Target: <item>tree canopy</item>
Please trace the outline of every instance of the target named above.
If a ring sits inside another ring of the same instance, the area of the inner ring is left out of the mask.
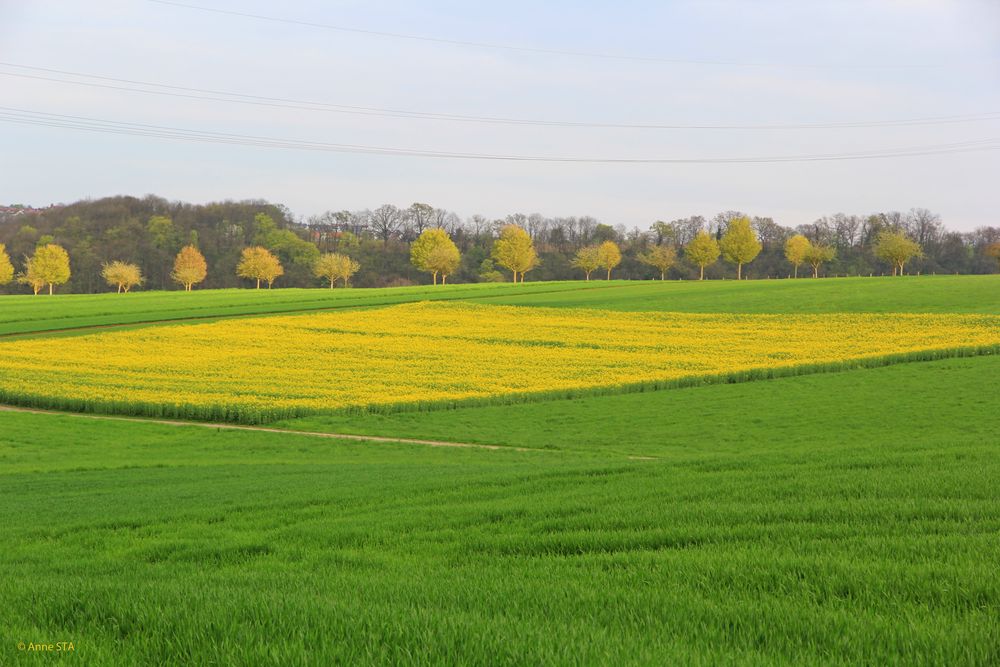
[[[284,270],[278,258],[265,248],[260,246],[254,246],[242,250],[241,258],[236,270],[238,275],[245,278],[256,280],[256,288],[259,289],[261,280],[266,281],[270,289],[275,279],[283,275]]]
[[[459,266],[461,257],[458,248],[443,228],[429,228],[423,230],[420,235],[411,245],[410,255],[412,264],[418,269],[432,274],[433,284],[437,284],[438,275],[442,275],[442,285],[446,282],[447,275],[452,274]]]
[[[701,230],[695,236],[685,249],[685,256],[692,262],[699,267],[699,280],[703,280],[705,267],[714,263],[718,260],[721,251],[718,242],[708,234],[706,230]]]
[[[61,246],[49,243],[38,248],[33,256],[27,260],[25,272],[19,280],[31,286],[36,295],[44,285],[48,285],[49,295],[53,294],[54,285],[60,285],[65,283],[69,280],[71,273],[69,256],[66,250]]]
[[[607,279],[610,280],[612,270],[621,263],[622,256],[619,246],[613,241],[608,240],[603,242],[598,246],[597,251],[599,266],[606,269],[607,273]]]
[[[994,259],[998,262],[998,270],[1000,270],[1000,242],[995,242],[987,245],[984,251],[985,255]]]
[[[127,292],[133,287],[143,283],[143,278],[139,266],[135,264],[116,260],[112,262],[104,264],[102,270],[102,276],[109,285],[117,288],[118,293]]]
[[[315,276],[329,281],[329,286],[332,290],[336,285],[336,280],[343,280],[346,288],[350,279],[360,268],[360,264],[343,253],[323,253],[315,264],[314,271]]]
[[[922,255],[921,246],[901,232],[892,232],[884,229],[877,235],[874,247],[875,256],[890,262],[893,268],[893,275],[903,275],[904,267],[909,260]]]
[[[589,246],[579,249],[571,263],[571,265],[584,271],[586,280],[589,281],[592,272],[601,266],[601,260],[597,246]]]
[[[171,274],[171,279],[182,285],[186,291],[191,291],[194,284],[204,281],[207,275],[207,265],[204,255],[193,245],[187,245],[180,250],[175,258],[173,270]]]
[[[0,243],[0,285],[4,285],[10,283],[13,279],[15,271],[8,254],[7,254],[5,244]]]
[[[824,263],[831,261],[836,255],[836,250],[831,246],[808,243],[804,257],[805,261],[811,265],[813,269],[813,278],[819,277],[819,267]]]
[[[786,259],[793,265],[794,271],[794,277],[797,277],[797,272],[800,265],[806,261],[806,256],[811,244],[808,238],[801,234],[796,234],[787,239],[784,246],[784,254]]]
[[[727,230],[720,240],[719,245],[721,251],[726,260],[737,265],[737,279],[742,279],[742,266],[754,260],[762,250],[762,245],[753,229],[749,218],[742,216],[730,220]]]
[[[657,269],[660,273],[660,281],[664,280],[666,271],[672,267],[677,259],[677,253],[673,246],[663,245],[658,245],[651,248],[643,254],[639,256],[640,261]]]
[[[525,273],[536,267],[539,262],[531,237],[524,229],[516,225],[508,224],[501,229],[499,237],[493,244],[491,255],[496,263],[513,272],[513,282],[518,282],[519,273],[522,281]]]

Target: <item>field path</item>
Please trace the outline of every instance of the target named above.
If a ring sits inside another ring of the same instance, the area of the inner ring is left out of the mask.
[[[27,408],[0,404],[0,412],[13,412],[46,415],[55,415],[95,420],[120,421],[186,427],[203,427],[201,428],[260,432],[344,440],[409,444],[436,447],[471,448],[491,450],[510,450],[524,452],[550,452],[558,450],[472,443],[353,434],[326,432],[303,431],[256,426],[209,422],[201,422],[120,416]]]

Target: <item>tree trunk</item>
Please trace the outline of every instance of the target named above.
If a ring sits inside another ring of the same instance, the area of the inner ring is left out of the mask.
[[[260,279],[258,278],[256,282],[256,289],[260,289]]]
[[[813,268],[813,276],[814,278],[818,278],[818,265],[814,265]]]
[[[446,280],[447,274],[442,273],[442,285],[444,285],[446,284]]]
[[[609,268],[607,271],[607,280],[610,280],[611,269]]]
[[[331,277],[330,282],[330,289],[334,289],[335,287],[335,277]]]
[[[586,281],[589,281],[591,273],[590,272],[586,272]]]
[[[742,263],[738,263],[738,271],[737,280],[741,280],[742,279],[741,274]]]
[[[436,271],[432,271],[433,281],[433,285],[437,285],[437,273]]]
[[[517,275],[517,271],[512,270],[513,274],[513,282],[516,284],[518,282]]]
[[[53,293],[53,283],[49,283],[49,295],[52,295]]]
[[[797,278],[797,274],[798,264],[794,265],[794,278]]]
[[[700,265],[700,275],[699,280],[703,280],[704,278],[704,265]]]

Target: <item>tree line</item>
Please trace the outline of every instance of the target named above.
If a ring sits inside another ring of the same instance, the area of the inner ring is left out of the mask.
[[[602,278],[665,279],[798,277],[800,267],[809,267],[813,276],[912,273],[984,273],[997,271],[1000,260],[1000,227],[984,227],[968,233],[949,232],[938,216],[925,209],[858,216],[838,214],[790,229],[765,218],[728,210],[708,220],[700,216],[655,222],[646,230],[607,225],[589,217],[549,218],[536,214],[512,214],[496,220],[475,215],[463,220],[452,212],[418,203],[404,209],[387,204],[371,211],[332,211],[303,220],[296,219],[287,208],[263,201],[222,202],[196,206],[149,196],[88,200],[17,215],[0,212],[0,237],[7,263],[0,261],[0,289],[11,291],[66,285],[64,291],[95,292],[111,288],[125,292],[140,284],[149,289],[274,285],[295,286],[337,285],[386,286],[444,282],[523,281],[528,273],[536,280],[588,279],[600,268]],[[61,263],[60,250],[65,254],[69,274],[39,285],[38,274]]]

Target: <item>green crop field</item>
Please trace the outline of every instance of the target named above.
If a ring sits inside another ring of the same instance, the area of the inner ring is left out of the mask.
[[[772,379],[505,405],[470,405],[383,414],[318,414],[257,427],[159,422],[67,413],[0,412],[0,664],[160,665],[399,664],[552,665],[573,664],[992,665],[1000,662],[1000,492],[999,356],[984,354]],[[73,343],[45,330],[111,325],[188,326],[176,321],[382,305],[435,297],[493,303],[631,311],[747,313],[1000,313],[1000,277],[926,277],[685,283],[617,282],[463,286],[385,290],[291,290],[0,298],[0,333],[50,336],[53,346]],[[46,656],[17,649],[20,643],[74,642],[74,652]]]
[[[3,296],[3,307],[0,311],[0,335],[24,334],[77,328],[215,319],[239,316],[253,316],[333,309],[370,307],[429,300],[459,300],[474,296],[486,300],[512,293],[520,297],[533,293],[608,287],[599,283],[584,286],[574,282],[557,283],[529,283],[518,285],[498,283],[370,289],[207,290],[188,292],[137,292],[124,294]]]
[[[509,284],[502,283],[370,289],[207,290],[190,292],[136,292],[127,294],[4,296],[0,317],[0,335],[24,334],[77,328],[302,312],[330,309],[372,307],[428,300],[455,300],[512,305],[587,308],[633,311],[772,313],[877,312],[952,313],[1000,313],[1000,275],[978,276],[929,276],[900,278],[860,278],[738,281],[601,281]]]
[[[621,290],[579,290],[526,294],[509,294],[490,299],[489,303],[638,311],[769,313],[896,312],[926,313],[933,312],[1000,313],[1000,275],[944,276],[857,278],[733,281],[697,281],[595,282],[622,286]]]

